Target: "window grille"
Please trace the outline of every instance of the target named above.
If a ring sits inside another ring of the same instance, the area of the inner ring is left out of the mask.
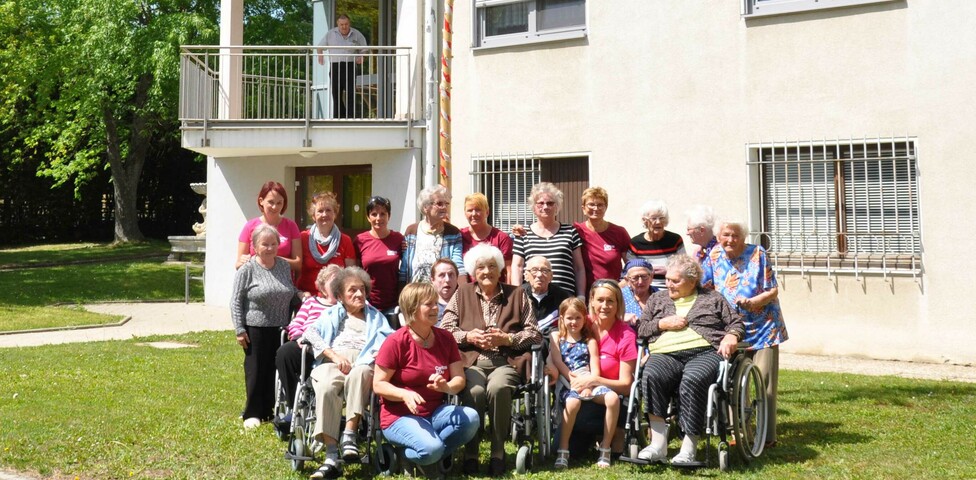
[[[751,144],[747,147],[753,184],[752,200],[760,215],[753,223],[760,231],[755,233],[777,263],[777,268],[810,271],[843,271],[917,274],[921,272],[921,243],[916,139],[910,137],[863,140]]]
[[[491,212],[489,222],[495,227],[505,232],[511,231],[511,227],[516,224],[529,225],[534,221],[532,207],[527,200],[532,186],[541,181],[542,160],[531,155],[517,154],[515,155],[489,155],[472,157],[471,177],[472,181],[472,192],[483,192],[488,199]]]

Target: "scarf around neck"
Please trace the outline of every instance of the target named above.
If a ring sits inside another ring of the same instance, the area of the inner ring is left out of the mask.
[[[310,228],[309,241],[309,250],[313,258],[320,264],[325,265],[334,257],[339,245],[341,237],[341,232],[334,223],[332,229],[327,236],[323,237],[319,231],[317,224],[313,224]],[[320,253],[318,246],[321,246],[325,249],[325,253]]]

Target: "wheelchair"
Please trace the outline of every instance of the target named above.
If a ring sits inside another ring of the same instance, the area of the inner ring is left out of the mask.
[[[459,454],[459,452],[453,452],[446,462],[442,461],[434,465],[423,467],[410,464],[406,458],[403,448],[394,445],[385,439],[380,426],[380,397],[371,393],[370,410],[371,419],[367,445],[367,458],[364,462],[369,461],[377,475],[387,477],[397,475],[411,469],[419,470],[422,476],[444,478],[450,476],[454,465],[453,457]],[[447,395],[446,403],[453,405],[461,405],[457,395]]]
[[[291,417],[284,434],[279,428],[279,436],[284,436],[283,440],[288,443],[284,457],[289,460],[294,471],[299,471],[304,468],[305,462],[315,460],[316,454],[322,450],[323,445],[314,439],[313,432],[316,419],[316,398],[310,375],[305,375],[306,367],[304,350],[312,347],[306,343],[301,341],[303,351],[301,375],[292,406],[287,410]],[[278,388],[279,393],[284,396],[283,389]],[[276,402],[279,406],[285,402]]]
[[[689,468],[717,467],[724,472],[731,468],[730,450],[733,443],[741,459],[747,463],[762,455],[767,431],[766,419],[768,406],[764,381],[758,368],[746,354],[739,350],[729,359],[723,359],[719,366],[715,381],[708,389],[704,436],[705,461],[680,464]],[[647,442],[646,436],[647,424],[640,406],[641,386],[645,358],[647,354],[647,340],[640,340],[637,362],[639,367],[635,381],[631,387],[624,429],[625,452],[620,461],[644,465],[649,463],[638,458],[638,453]],[[680,407],[675,396],[672,400],[666,420],[670,426],[669,440],[681,436],[677,420]],[[716,449],[712,449],[712,441],[716,442]]]
[[[517,474],[524,474],[535,465],[542,465],[551,454],[556,413],[553,404],[553,393],[544,369],[548,355],[548,335],[543,332],[543,342],[532,346],[530,364],[526,373],[527,382],[516,387],[513,397],[513,406],[510,429],[512,442],[518,446],[515,465]]]

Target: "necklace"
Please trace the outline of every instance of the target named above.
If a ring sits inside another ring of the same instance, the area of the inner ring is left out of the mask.
[[[426,337],[425,337],[421,335],[415,330],[411,327],[408,327],[413,333],[422,339],[423,344],[423,348],[425,348],[425,349],[429,347],[429,339],[433,333],[433,329],[428,333]]]

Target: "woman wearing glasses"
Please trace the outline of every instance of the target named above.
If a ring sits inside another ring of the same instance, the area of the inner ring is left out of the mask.
[[[526,261],[536,256],[546,257],[551,265],[553,284],[584,299],[586,292],[586,267],[583,260],[582,243],[578,230],[571,225],[562,224],[556,219],[563,202],[563,194],[553,183],[543,182],[533,186],[529,198],[537,221],[530,225],[523,236],[515,237],[510,283],[514,285],[521,285],[523,281],[523,270]]]
[[[488,217],[490,213],[487,197],[481,193],[474,193],[465,197],[464,202],[464,215],[470,226],[461,229],[463,248],[463,253],[469,251],[473,246],[481,244],[494,246],[501,251],[505,260],[505,267],[502,272],[502,279],[507,280],[511,269],[513,250],[513,242],[510,236],[488,223]]]
[[[363,268],[371,277],[371,285],[369,303],[386,314],[392,312],[396,306],[399,293],[398,281],[401,253],[404,237],[399,232],[389,229],[391,202],[383,197],[375,196],[370,198],[366,208],[367,218],[371,226],[370,230],[359,234],[354,241],[355,253]]]
[[[423,215],[422,221],[409,226],[405,231],[405,248],[400,262],[399,279],[401,284],[413,282],[430,282],[431,266],[440,258],[450,258],[459,268],[459,277],[464,278],[467,274],[463,267],[462,254],[462,237],[459,229],[447,221],[450,209],[451,194],[443,185],[435,185],[422,190],[418,196],[417,204]]]
[[[669,223],[669,216],[667,206],[661,200],[652,200],[645,203],[641,208],[641,215],[642,221],[647,231],[630,239],[630,251],[627,256],[627,260],[638,258],[644,259],[654,267],[652,286],[659,289],[665,288],[666,263],[672,255],[685,253],[682,237],[676,233],[665,230]]]
[[[606,221],[604,217],[608,207],[608,195],[605,189],[598,187],[592,187],[584,190],[581,199],[583,215],[587,218],[585,222],[574,223],[582,241],[582,256],[586,272],[586,289],[588,290],[596,279],[610,279],[617,280],[621,278],[623,258],[631,246],[630,236],[624,228]]]

